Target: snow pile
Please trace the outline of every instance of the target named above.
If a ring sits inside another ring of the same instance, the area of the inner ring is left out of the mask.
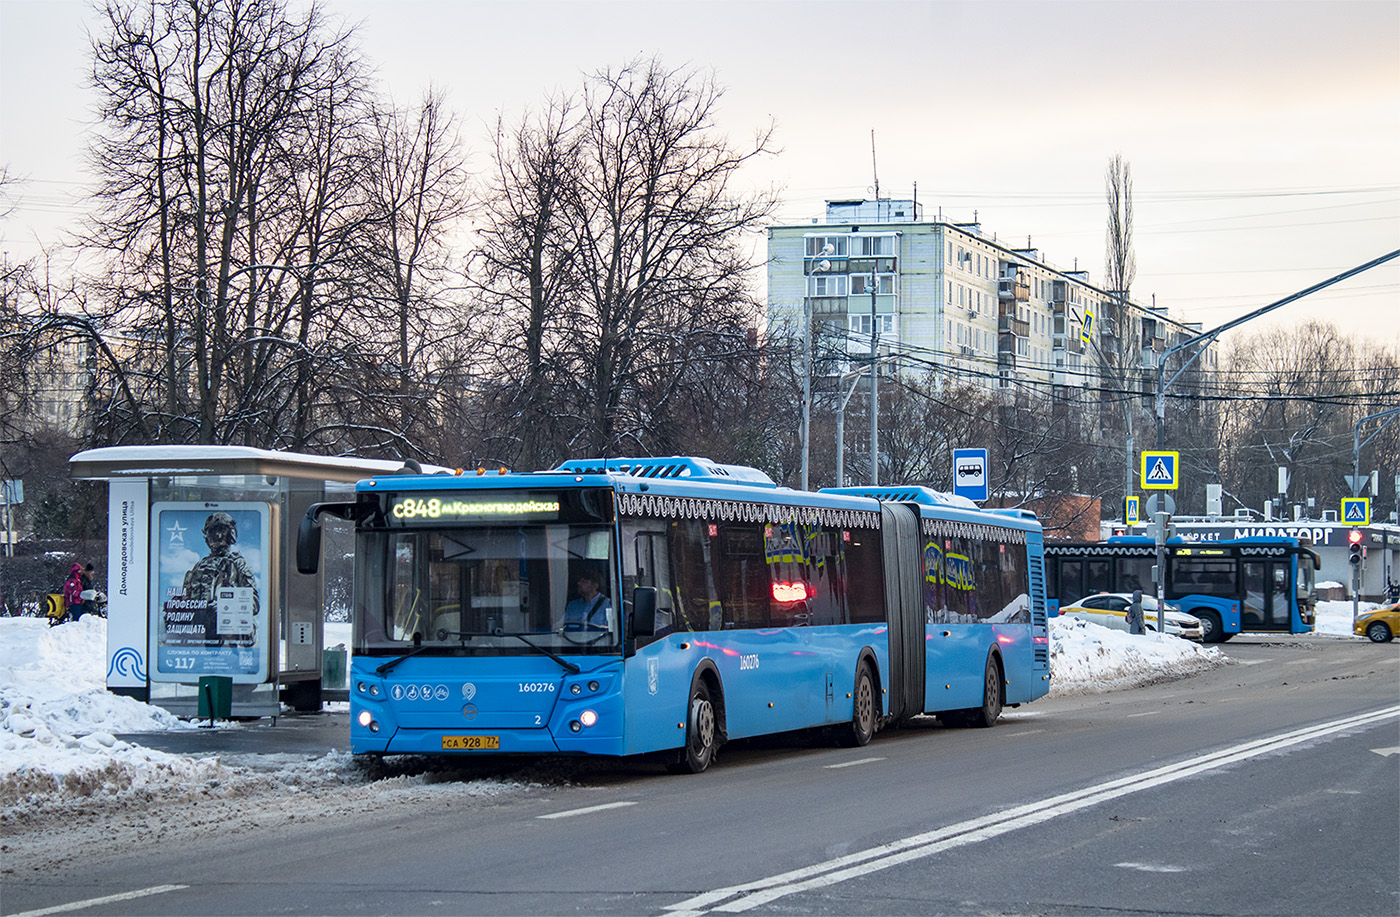
[[[52,629],[43,618],[3,618],[0,633],[0,808],[9,808],[36,794],[88,795],[126,791],[174,777],[184,782],[219,778],[218,763],[158,752],[115,739],[114,733],[193,728],[164,710],[106,691],[104,675],[106,620],[90,617]]]
[[[1050,620],[1051,654],[1051,695],[1075,694],[1114,690],[1178,678],[1228,663],[1228,658],[1217,648],[1208,648],[1173,636],[1162,640],[1155,634],[1135,635],[1078,619],[1057,617]]]

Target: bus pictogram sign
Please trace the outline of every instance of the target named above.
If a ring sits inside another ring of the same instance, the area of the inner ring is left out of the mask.
[[[1144,489],[1173,490],[1178,488],[1179,453],[1174,451],[1142,451],[1141,456],[1141,485]]]

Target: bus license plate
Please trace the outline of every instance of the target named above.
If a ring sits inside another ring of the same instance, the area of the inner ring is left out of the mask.
[[[499,736],[443,736],[441,749],[446,750],[500,750]]]

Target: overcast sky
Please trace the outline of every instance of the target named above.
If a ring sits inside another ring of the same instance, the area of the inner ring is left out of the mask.
[[[710,69],[727,89],[720,125],[736,145],[772,119],[781,153],[747,170],[747,181],[783,189],[782,222],[809,222],[830,198],[872,197],[877,173],[881,196],[918,197],[927,216],[981,222],[984,231],[1021,246],[1028,238],[1054,266],[1103,276],[1105,166],[1117,152],[1132,166],[1136,211],[1137,301],[1169,306],[1175,317],[1212,327],[1400,247],[1400,2],[1370,2],[797,2],[793,0],[606,2],[462,2],[325,0],[328,14],[354,24],[386,92],[410,104],[431,81],[447,91],[476,169],[487,167],[487,123],[580,85],[582,74],[656,53],[668,67]],[[0,228],[0,243],[14,260],[60,240],[62,228],[83,211],[83,153],[93,99],[86,93],[87,29],[98,22],[84,3],[65,0],[0,0],[0,162],[28,181],[19,208]],[[1400,265],[1400,258],[1279,311],[1255,324],[1332,320],[1345,332],[1400,346]]]

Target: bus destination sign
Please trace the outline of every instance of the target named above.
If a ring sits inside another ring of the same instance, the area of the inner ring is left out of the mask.
[[[528,519],[534,521],[555,520],[560,515],[561,503],[557,494],[539,494],[524,492],[481,492],[459,491],[432,493],[395,493],[389,497],[388,514],[392,520],[399,523],[467,522],[508,519]]]

